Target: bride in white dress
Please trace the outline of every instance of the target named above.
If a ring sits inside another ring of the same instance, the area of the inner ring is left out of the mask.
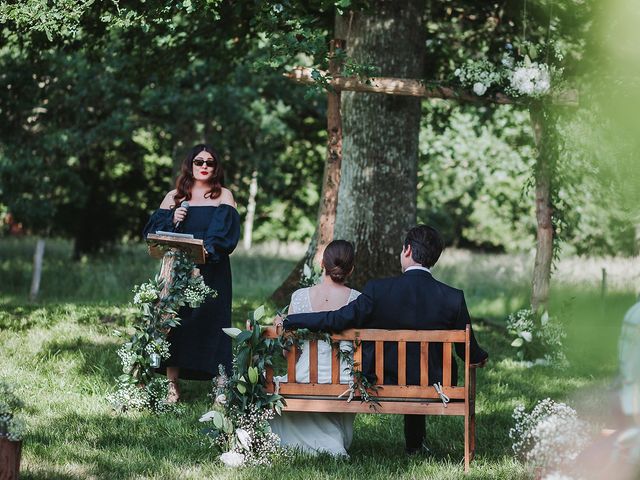
[[[329,413],[285,412],[273,419],[271,425],[273,432],[279,435],[282,445],[297,448],[304,452],[313,454],[326,453],[338,456],[348,456],[347,452],[352,440],[355,414]],[[288,313],[301,313],[336,310],[356,299],[360,293],[343,285],[347,277],[353,271],[354,261],[354,250],[352,244],[343,240],[336,240],[327,245],[323,254],[322,266],[325,271],[321,283],[312,287],[299,289],[292,294]],[[318,341],[318,383],[331,383],[331,360],[332,350],[328,342]],[[309,351],[308,342],[304,342],[301,354],[296,364],[296,378],[299,383],[309,383]],[[340,383],[348,384],[350,379],[346,362],[341,361]],[[340,350],[352,349],[351,342],[341,342]],[[284,384],[287,380],[286,375],[274,379]]]

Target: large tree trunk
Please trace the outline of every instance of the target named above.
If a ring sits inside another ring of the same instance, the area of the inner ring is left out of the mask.
[[[537,229],[537,236],[536,251],[532,283],[531,306],[534,311],[546,307],[549,297],[551,271],[553,256],[553,247],[554,237],[552,217],[551,180],[551,164],[552,160],[549,156],[553,153],[549,145],[545,145],[544,130],[550,126],[544,124],[544,114],[542,108],[538,106],[531,109],[531,119],[538,151],[535,179],[535,194]]]
[[[305,255],[297,264],[285,280],[271,296],[271,300],[278,304],[283,304],[287,302],[291,294],[299,286],[304,264],[320,264],[320,256],[325,246],[333,240],[338,200],[338,190],[340,182],[342,157],[342,125],[340,108],[341,100],[341,92],[329,91],[327,109],[327,157],[326,157],[316,230],[311,240]],[[340,65],[333,55],[336,49],[345,49],[345,40],[335,39],[331,44],[329,70],[332,75],[337,75],[340,70]],[[344,31],[341,17],[336,17],[336,35],[340,35]]]
[[[356,249],[356,267],[351,283],[359,288],[369,279],[396,274],[400,271],[399,257],[404,233],[416,222],[417,166],[421,103],[420,99],[372,93],[342,92],[343,127],[344,131],[342,172],[334,237],[354,242]],[[390,1],[377,0],[366,13],[354,13],[347,48],[348,55],[358,62],[374,64],[379,70],[379,75],[409,78],[423,77],[424,45],[423,2],[416,0]]]

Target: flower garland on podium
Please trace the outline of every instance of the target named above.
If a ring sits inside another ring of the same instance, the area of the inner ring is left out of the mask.
[[[169,358],[169,343],[166,338],[168,331],[181,323],[177,313],[180,307],[186,305],[196,308],[204,302],[207,297],[215,298],[218,293],[204,284],[203,278],[192,260],[181,250],[170,250],[165,253],[164,261],[173,261],[170,279],[163,278],[159,273],[154,279],[133,288],[134,295],[133,303],[139,307],[140,313],[134,324],[134,334],[118,350],[123,372],[118,378],[117,391],[109,395],[108,399],[115,410],[122,412],[133,410],[149,410],[160,413],[177,410],[177,405],[166,402],[168,391],[168,382],[166,378],[156,375],[155,368],[159,367],[161,360]],[[115,336],[123,336],[123,332],[115,331]]]

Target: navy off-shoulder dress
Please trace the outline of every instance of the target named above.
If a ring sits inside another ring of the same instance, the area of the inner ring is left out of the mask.
[[[230,205],[222,204],[218,206],[189,206],[187,217],[180,226],[179,232],[193,234],[194,238],[203,239],[205,248],[209,253],[205,265],[198,265],[206,285],[218,292],[217,298],[208,298],[199,308],[183,307],[178,312],[182,324],[171,330],[168,335],[171,356],[157,369],[159,373],[166,373],[166,367],[178,367],[180,379],[209,380],[218,374],[218,365],[223,364],[229,374],[231,372],[232,350],[231,339],[221,329],[231,326],[232,281],[229,257],[237,245],[240,234],[240,221],[238,211]],[[144,237],[159,230],[166,231],[174,231],[172,209],[158,209],[153,213],[144,229]]]

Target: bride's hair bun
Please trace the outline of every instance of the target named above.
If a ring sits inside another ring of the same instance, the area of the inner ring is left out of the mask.
[[[326,274],[330,276],[333,281],[339,283],[343,283],[354,268],[355,255],[354,248],[350,242],[343,240],[334,240],[328,244],[323,253],[323,262]]]

